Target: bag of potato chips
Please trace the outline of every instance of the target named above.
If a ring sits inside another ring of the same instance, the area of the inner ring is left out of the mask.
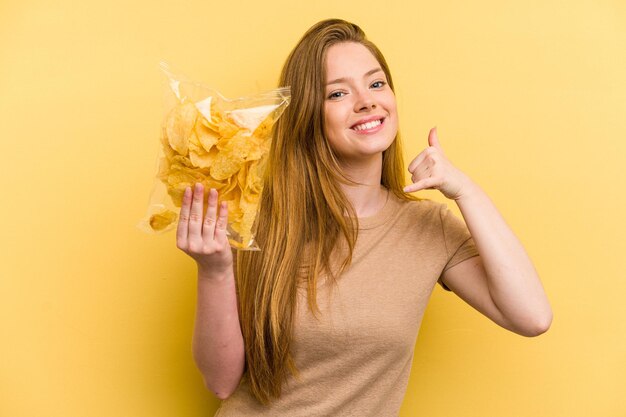
[[[256,215],[262,189],[262,178],[271,141],[272,127],[289,103],[290,95],[288,87],[236,99],[226,99],[217,92],[201,84],[192,81],[179,74],[174,74],[167,63],[161,62],[160,66],[167,79],[166,111],[161,130],[161,149],[158,160],[158,170],[146,215],[137,227],[151,234],[175,229],[185,188],[198,182],[202,183],[207,191],[211,188],[217,189],[219,202],[226,201],[228,205],[228,223],[227,232],[231,246],[247,250],[259,250],[254,240]],[[205,192],[205,210],[209,193]]]

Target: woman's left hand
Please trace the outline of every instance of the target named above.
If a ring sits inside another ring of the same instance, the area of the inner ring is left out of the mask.
[[[424,189],[437,189],[444,194],[445,197],[455,200],[459,199],[469,188],[471,181],[465,174],[451,164],[446,157],[438,140],[436,127],[430,130],[428,138],[428,142],[430,146],[420,153],[410,164],[408,169],[411,174],[412,184],[405,187],[404,191],[408,193]]]

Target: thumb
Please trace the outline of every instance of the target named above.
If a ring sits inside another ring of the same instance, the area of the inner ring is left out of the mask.
[[[443,152],[443,150],[439,142],[437,132],[437,127],[435,127],[431,129],[429,133],[428,140],[429,145],[438,149]]]

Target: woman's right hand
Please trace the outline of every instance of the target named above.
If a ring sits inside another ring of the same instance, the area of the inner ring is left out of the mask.
[[[227,273],[233,273],[233,256],[226,232],[228,215],[227,204],[223,201],[219,210],[219,218],[217,208],[218,192],[214,189],[209,190],[208,205],[203,219],[203,208],[204,192],[202,184],[196,183],[193,192],[191,187],[187,187],[184,193],[177,229],[177,247],[197,261],[199,277],[220,277]]]

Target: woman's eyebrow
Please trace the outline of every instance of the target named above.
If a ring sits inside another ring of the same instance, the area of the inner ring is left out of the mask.
[[[331,81],[326,84],[327,86],[331,84],[336,84],[345,82],[352,78],[348,78],[344,77],[345,78],[339,78]],[[380,67],[378,67],[370,70],[364,74],[364,78],[382,70]]]

